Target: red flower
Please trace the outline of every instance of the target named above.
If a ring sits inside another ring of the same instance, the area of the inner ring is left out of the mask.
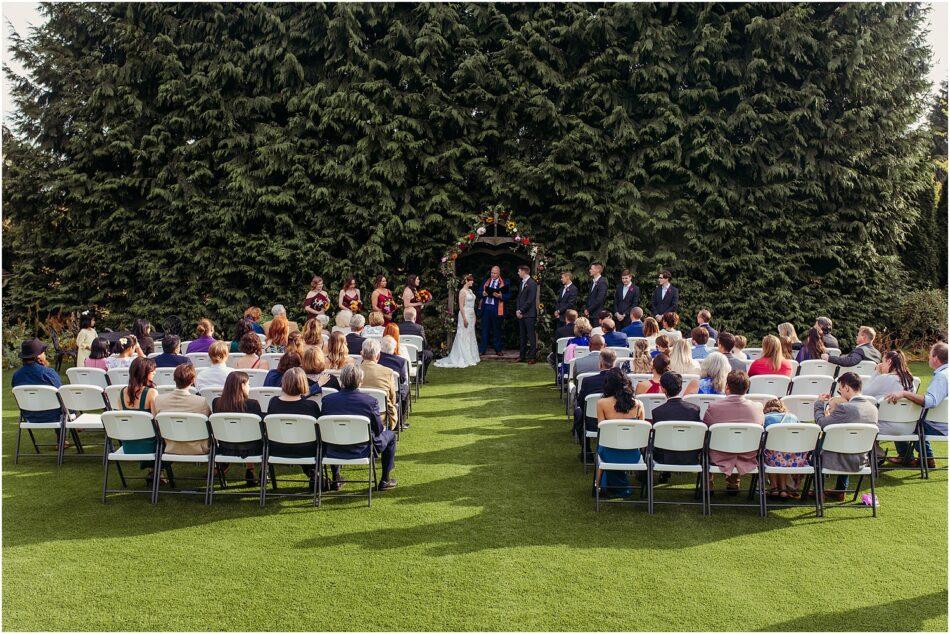
[[[522,244],[524,245],[528,245],[530,241],[529,240],[527,237],[523,237],[522,240]]]
[[[469,233],[468,235],[468,239],[470,240],[474,240],[475,238],[475,234],[473,233]]]

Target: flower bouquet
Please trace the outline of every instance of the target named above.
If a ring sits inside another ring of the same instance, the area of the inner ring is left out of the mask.
[[[318,311],[325,311],[329,306],[329,299],[325,295],[319,294],[312,298],[310,303],[310,307],[314,310]]]
[[[377,307],[386,317],[390,317],[396,310],[396,303],[391,296],[379,295],[377,302]]]
[[[349,310],[354,313],[358,313],[362,311],[362,301],[358,300],[351,300],[348,305]]]
[[[419,289],[414,294],[413,301],[424,304],[428,303],[432,300],[432,296],[431,292],[425,289]]]

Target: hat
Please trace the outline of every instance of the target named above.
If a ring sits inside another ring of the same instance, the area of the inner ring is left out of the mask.
[[[30,359],[35,358],[42,354],[47,349],[47,345],[37,338],[32,338],[22,342],[21,346],[20,359]]]

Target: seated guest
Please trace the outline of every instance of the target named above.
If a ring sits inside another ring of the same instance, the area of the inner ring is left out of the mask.
[[[728,375],[726,385],[726,399],[710,402],[702,421],[709,426],[719,423],[753,423],[761,426],[764,425],[764,414],[761,404],[744,398],[750,384],[748,375],[743,371],[731,371]],[[709,449],[709,460],[726,474],[726,489],[731,495],[739,491],[739,481],[741,476],[757,468],[757,451],[735,453]]]
[[[774,335],[768,335],[762,339],[762,356],[750,364],[748,374],[749,376],[764,375],[779,375],[791,377],[793,368],[790,360],[783,357],[782,345],[778,338]]]
[[[170,367],[176,367],[182,364],[192,364],[191,359],[186,356],[180,354],[180,339],[177,335],[168,334],[163,337],[162,342],[162,346],[163,352],[153,358],[157,368]]]
[[[659,323],[652,317],[647,317],[643,322],[643,335],[647,340],[648,344],[651,348],[655,346],[655,342],[660,333]]]
[[[387,394],[386,420],[387,426],[391,429],[395,429],[397,422],[396,398],[397,390],[391,368],[379,365],[380,351],[380,342],[373,339],[365,339],[362,345],[361,353],[362,359],[361,368],[363,372],[362,388],[374,388],[383,390]]]
[[[211,347],[208,352],[211,364],[210,367],[204,368],[198,373],[195,385],[199,391],[209,388],[216,387],[223,387],[228,374],[232,373],[232,369],[226,365],[229,354],[228,351],[229,344],[222,341],[217,341]]]
[[[563,361],[565,371],[567,364],[575,357],[577,346],[589,346],[592,329],[590,322],[586,317],[578,317],[574,323],[574,337],[568,341],[565,351]]]
[[[234,369],[258,369],[265,370],[269,369],[269,364],[267,360],[262,359],[263,346],[259,336],[253,332],[249,332],[242,336],[238,350],[245,355],[236,359],[234,363]]]
[[[725,332],[720,332],[717,341],[717,348],[718,352],[725,356],[730,366],[731,370],[740,370],[745,371],[746,367],[745,362],[734,355],[734,351],[736,339],[731,333]]]
[[[385,323],[385,318],[382,312],[374,310],[370,312],[367,326],[366,326],[361,334],[365,337],[376,336],[382,336]]]
[[[791,346],[791,350],[796,353],[800,350],[803,344],[799,339],[795,328],[793,324],[789,322],[785,322],[777,326],[778,336],[781,338],[787,338]],[[786,358],[793,358],[787,355]]]
[[[221,396],[215,398],[212,402],[211,408],[213,413],[245,413],[255,415],[263,419],[264,415],[257,400],[249,399],[249,376],[245,373],[238,370],[229,374],[225,382]],[[263,440],[240,442],[228,442],[218,440],[216,453],[224,455],[235,455],[244,458],[251,456],[260,456],[263,452]],[[255,486],[257,482],[252,464],[246,464],[245,481],[247,486]]]
[[[599,371],[599,367],[600,359],[599,354],[605,347],[604,338],[600,335],[592,335],[589,339],[589,354],[574,358],[574,373],[572,378],[584,373],[594,372]]]
[[[795,352],[793,350],[793,343],[790,338],[785,336],[779,335],[777,337],[780,343],[781,353],[783,359],[791,360],[795,356]]]
[[[344,336],[341,332],[334,330],[331,334],[328,342],[327,361],[329,369],[337,370],[354,363],[353,359],[349,356],[348,347]]]
[[[653,375],[651,379],[647,381],[640,381],[637,385],[635,391],[637,395],[644,394],[655,394],[661,392],[660,378],[667,370],[669,366],[669,357],[664,354],[660,354],[652,359],[652,371]]]
[[[638,374],[652,373],[652,357],[648,349],[648,343],[645,339],[640,339],[635,342],[634,347],[633,355],[629,365],[630,372]]]
[[[204,318],[198,321],[196,328],[197,338],[192,341],[188,344],[186,352],[191,353],[208,352],[212,344],[216,342],[214,335],[215,330],[213,323],[208,319]]]
[[[45,353],[48,346],[38,339],[32,338],[22,342],[19,357],[24,364],[12,374],[12,387],[45,385],[60,389],[62,385],[59,374],[49,366]],[[63,414],[62,409],[58,407],[54,409],[28,412],[23,412],[25,419],[31,423],[48,423],[60,421]]]
[[[235,325],[233,335],[230,345],[229,352],[232,353],[240,351],[240,342],[244,335],[248,333],[254,334],[252,326],[253,322],[247,318],[240,318]]]
[[[607,370],[603,383],[602,396],[597,402],[597,423],[607,420],[644,420],[644,409],[641,403],[635,399],[633,389],[629,379],[620,368],[615,367]],[[632,490],[626,472],[616,471],[601,472],[599,469],[595,477],[600,480],[600,487],[606,491],[608,496],[615,495],[622,497],[630,497]],[[641,461],[641,449],[618,449],[598,446],[597,454],[604,462],[627,463],[636,463]],[[598,425],[588,422],[586,429],[590,431],[596,431]]]
[[[825,347],[822,339],[821,332],[817,327],[811,327],[806,334],[806,339],[803,343],[796,356],[796,360],[800,363],[807,360],[820,360],[825,351]]]
[[[931,346],[928,358],[929,365],[933,371],[933,377],[927,389],[926,394],[922,396],[908,390],[894,392],[885,397],[891,402],[895,402],[901,398],[905,398],[926,409],[932,409],[941,404],[948,396],[948,345],[942,341]],[[924,420],[923,425],[925,434],[933,436],[947,436],[947,425],[943,423],[934,423]],[[907,443],[899,446],[900,458],[907,466],[916,466],[920,463],[911,457],[915,444]],[[935,463],[929,441],[925,442],[928,466],[934,469]]]
[[[674,342],[670,353],[670,360],[669,371],[681,374],[698,374],[700,369],[700,363],[693,359],[690,348],[690,343],[685,339],[680,338]]]
[[[348,354],[352,354],[357,355],[362,353],[363,345],[366,340],[363,334],[365,327],[365,318],[359,314],[354,314],[350,321],[350,333],[346,335],[346,341],[348,350]]]
[[[651,356],[654,357],[661,355],[669,356],[671,352],[671,340],[666,334],[661,334],[655,338],[655,350],[651,351]]]
[[[196,372],[194,366],[190,364],[181,364],[175,368],[173,376],[176,389],[156,396],[153,402],[153,413],[157,415],[162,412],[195,413],[207,416],[211,415],[211,410],[206,399],[202,396],[190,393],[189,387],[195,384]],[[209,440],[205,439],[193,441],[166,441],[164,452],[174,454],[196,455],[207,454],[210,450]],[[223,342],[218,341],[216,345],[225,346]]]
[[[308,385],[304,371],[299,367],[293,367],[286,370],[281,379],[281,394],[269,400],[267,415],[282,414],[309,416],[316,418],[321,417],[321,409],[316,401],[308,399],[309,392]],[[269,441],[269,454],[282,457],[315,457],[317,453],[317,443],[313,442],[294,444],[288,444]],[[310,489],[315,488],[314,471],[313,466],[303,466],[303,470],[310,478]],[[283,355],[293,354],[299,361],[299,356],[293,353]]]
[[[628,346],[627,336],[615,331],[615,323],[612,318],[607,317],[601,320],[600,325],[604,332],[603,336],[604,342],[607,347],[620,347],[627,348]]]
[[[674,312],[665,312],[661,318],[661,322],[662,330],[660,330],[660,334],[667,336],[671,343],[676,340],[682,337],[682,333],[677,328],[680,321],[679,315]]]
[[[397,373],[399,377],[398,386],[399,397],[403,405],[403,412],[408,411],[410,389],[409,388],[409,365],[407,359],[397,354],[396,349],[397,344],[396,340],[389,336],[384,336],[380,341],[380,351],[379,364]]]
[[[339,390],[339,384],[337,378],[332,374],[326,372],[326,358],[321,348],[317,347],[311,347],[306,350],[302,356],[301,361],[301,366],[305,373],[310,386],[317,385],[321,388],[321,392],[324,387]]]
[[[277,368],[269,370],[263,382],[263,387],[281,387],[284,374],[290,369],[300,367],[302,362],[300,356],[293,352],[289,352],[282,355],[278,363]]]
[[[260,308],[255,306],[252,306],[244,311],[244,317],[250,319],[252,322],[252,330],[257,334],[265,334],[264,330],[260,323],[261,316],[262,312]]]
[[[816,321],[815,326],[822,334],[822,340],[825,348],[831,348],[840,349],[837,339],[831,334],[833,325],[831,319],[827,317],[819,317]]]
[[[298,331],[288,333],[287,343],[285,347],[285,351],[292,351],[302,356],[305,348],[303,343],[302,334]]]
[[[822,355],[822,359],[839,366],[846,367],[852,367],[863,361],[868,360],[879,364],[881,360],[880,352],[873,345],[874,338],[876,337],[876,331],[872,328],[867,326],[863,326],[859,328],[856,340],[856,346],[851,352],[846,355],[836,356],[830,356],[827,352]]]
[[[104,370],[108,370],[107,359],[110,355],[109,349],[110,345],[109,341],[102,337],[97,337],[92,341],[89,354],[83,362],[83,367],[87,367],[96,368]]]
[[[707,332],[707,340],[716,340],[718,335],[717,331],[710,325],[711,313],[708,309],[702,309],[697,314],[697,327],[701,328]]]
[[[833,424],[856,423],[878,424],[878,410],[874,404],[854,397],[861,395],[862,381],[860,376],[852,372],[847,372],[837,377],[839,401],[832,411],[826,409],[831,398],[829,394],[821,394],[814,404],[815,422],[823,428]],[[867,455],[845,454],[829,451],[823,451],[821,457],[822,468],[835,470],[856,471],[868,465]],[[844,475],[837,477],[834,491],[825,491],[825,498],[834,501],[843,501],[845,492],[848,488],[849,478]]]
[[[599,354],[599,374],[584,378],[581,388],[574,401],[574,420],[573,433],[576,438],[584,438],[583,451],[578,456],[582,461],[584,459],[583,452],[588,454],[588,460],[592,460],[593,456],[590,451],[589,442],[584,436],[586,413],[586,396],[603,392],[603,384],[608,370],[612,368],[616,359],[616,353],[609,349],[604,349]]]
[[[315,317],[306,321],[303,328],[301,339],[302,342],[301,346],[305,352],[309,348],[315,347],[324,348],[323,335],[323,327],[321,321]]]
[[[684,391],[683,395],[698,394],[725,394],[727,378],[731,368],[725,355],[719,352],[712,352],[700,364],[700,379],[690,381]],[[729,333],[720,333],[720,342],[724,336]]]
[[[621,330],[628,337],[644,337],[643,329],[644,325],[642,320],[643,316],[643,309],[638,306],[633,306],[630,311],[630,323]]]
[[[120,390],[117,409],[128,410],[146,411],[154,415],[154,401],[157,395],[157,391],[154,387],[154,381],[155,365],[153,360],[146,357],[136,357],[129,367],[129,380],[127,385]],[[121,441],[122,448],[125,453],[134,454],[151,453],[156,450],[156,438],[154,437]],[[141,461],[139,465],[141,469],[148,469],[147,484],[153,475],[153,462]],[[116,404],[112,403],[114,410]]]
[[[129,368],[135,359],[144,356],[134,336],[129,335],[125,337],[120,338],[114,342],[113,346],[116,351],[117,356],[111,356],[106,358],[106,364],[108,369],[119,368]]]
[[[709,340],[708,330],[701,327],[697,327],[692,330],[690,334],[693,347],[692,348],[691,355],[693,359],[701,360],[708,356],[709,351],[706,345]]]
[[[881,362],[877,366],[874,373],[863,385],[862,393],[867,396],[871,396],[879,400],[894,392],[908,391],[913,393],[913,384],[914,378],[910,373],[904,353],[899,350],[891,350],[884,354]],[[899,435],[913,432],[886,430],[884,421],[879,421],[880,433],[887,435]]]
[[[391,337],[393,340],[395,345],[394,354],[401,355],[406,352],[400,342],[400,335],[398,325],[395,321],[391,321],[384,326],[383,337]]]
[[[289,320],[285,307],[281,304],[275,304],[271,311],[274,319],[282,316],[287,322],[287,333],[299,331],[297,323]],[[264,334],[270,336],[270,326],[273,322],[273,320],[263,324]]]
[[[749,361],[748,356],[744,353],[744,349],[747,345],[747,338],[742,335],[734,335],[734,341],[733,356],[743,362]]]
[[[136,319],[133,323],[131,330],[131,334],[136,338],[143,353],[146,356],[154,352],[154,342],[151,336],[152,330],[150,322],[145,319]]]
[[[331,332],[341,332],[344,336],[350,332],[350,322],[354,314],[349,309],[342,309],[336,313],[334,320],[335,324],[331,331]]]
[[[394,488],[397,484],[391,475],[394,468],[396,445],[395,434],[385,427],[381,419],[377,400],[372,396],[358,391],[363,379],[363,372],[360,366],[348,365],[342,369],[340,376],[340,389],[338,393],[326,395],[323,399],[323,415],[354,415],[365,416],[370,420],[372,441],[377,453],[381,456],[382,474],[377,490],[386,490]],[[327,444],[324,451],[326,457],[348,459],[361,458],[369,456],[369,447],[363,448],[342,447]]]
[[[671,372],[665,372],[660,379],[661,388],[667,399],[664,403],[655,406],[652,411],[652,423],[668,421],[684,421],[701,422],[700,409],[698,405],[684,401],[680,395],[683,389],[681,375]],[[653,455],[655,461],[662,464],[689,465],[700,463],[700,450],[690,451],[678,451],[655,448]],[[667,473],[660,476],[660,482],[668,481],[671,474]]]
[[[766,465],[774,467],[805,467],[811,463],[812,452],[782,452],[770,450],[764,450],[764,460]],[[777,398],[767,402],[763,408],[765,428],[778,423],[796,423],[800,422],[796,416],[789,412],[781,400]],[[783,499],[792,498],[799,498],[793,475],[789,474],[769,474],[770,486],[769,495]]]
[[[422,348],[419,352],[422,362],[422,375],[419,380],[424,381],[428,367],[433,358],[433,353],[428,344],[423,325],[416,322],[417,312],[415,308],[409,307],[404,309],[403,313],[404,319],[398,325],[398,330],[400,335],[412,335],[422,337]]]
[[[267,338],[264,345],[264,353],[281,353],[285,352],[288,344],[290,331],[288,322],[285,316],[278,314],[272,321],[268,323],[267,332]]]

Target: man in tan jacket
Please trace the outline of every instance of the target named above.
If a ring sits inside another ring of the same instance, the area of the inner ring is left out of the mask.
[[[190,363],[178,365],[174,372],[175,390],[157,396],[153,403],[153,414],[158,414],[164,412],[187,413],[196,413],[210,417],[211,411],[207,401],[204,397],[190,393],[189,388],[195,383],[196,373],[194,366]],[[189,442],[166,441],[165,453],[175,454],[194,455],[208,454],[210,449],[207,439]]]
[[[385,391],[387,395],[386,404],[386,416],[387,426],[391,429],[395,429],[397,421],[396,411],[396,384],[393,370],[378,363],[381,351],[379,341],[372,339],[367,339],[362,346],[361,352],[362,360],[361,367],[364,376],[361,388],[376,388]]]

